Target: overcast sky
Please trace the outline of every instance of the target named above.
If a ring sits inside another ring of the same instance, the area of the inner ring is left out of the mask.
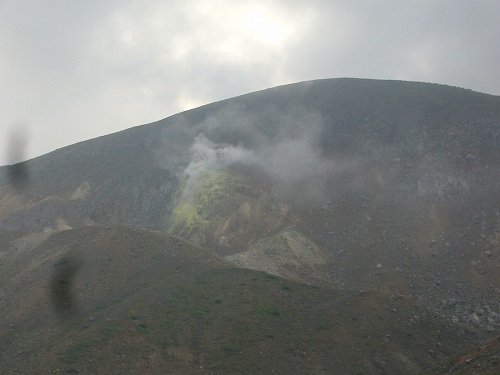
[[[158,120],[179,112],[211,102],[278,85],[320,78],[350,77],[411,80],[449,84],[500,96],[500,1],[496,0],[383,0],[286,0],[281,1],[193,0],[148,1],[144,0],[94,0],[78,1],[56,0],[0,0],[0,165],[17,162],[19,158],[30,158],[76,142]],[[21,127],[28,135],[25,153],[7,152],[7,144]]]

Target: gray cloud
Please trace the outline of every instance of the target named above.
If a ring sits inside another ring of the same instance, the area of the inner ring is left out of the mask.
[[[416,2],[385,1],[381,2],[349,2],[345,1],[325,2],[323,12],[316,14],[316,27],[309,29],[309,33],[295,46],[289,67],[297,75],[306,75],[310,78],[314,77],[314,72],[330,71],[332,76],[351,76],[371,78],[417,80],[461,86],[493,94],[499,94],[498,83],[500,76],[494,69],[500,50],[494,36],[499,29],[495,19],[500,10],[500,3],[493,1],[478,2],[462,1],[426,1]]]
[[[500,56],[498,43],[500,4],[497,0],[484,0],[480,2],[450,0],[410,2],[333,1],[319,0],[232,2],[226,0],[202,1],[141,2],[137,0],[73,3],[52,0],[41,3],[31,0],[0,2],[0,110],[3,116],[0,139],[7,140],[7,129],[17,122],[27,123],[31,132],[27,157],[32,157],[75,142],[159,119],[192,107],[276,85],[311,79],[341,76],[428,81],[464,87],[499,95],[500,72],[497,67]]]

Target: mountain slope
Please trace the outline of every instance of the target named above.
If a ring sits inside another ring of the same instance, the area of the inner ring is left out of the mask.
[[[235,271],[233,267],[247,268],[285,278],[290,285],[307,284],[321,288],[316,300],[303,300],[305,304],[289,306],[296,320],[302,321],[299,305],[332,303],[344,292],[368,319],[373,319],[359,290],[374,294],[376,309],[399,297],[404,306],[393,307],[411,317],[410,309],[420,309],[446,332],[446,344],[436,339],[431,321],[421,328],[422,336],[411,349],[420,359],[386,346],[380,359],[392,352],[390,367],[352,355],[352,363],[365,363],[364,372],[388,371],[415,373],[430,363],[428,338],[441,342],[444,354],[455,354],[476,340],[460,336],[464,323],[480,338],[492,338],[500,329],[500,98],[457,88],[425,83],[347,79],[332,79],[283,86],[214,103],[150,124],[69,146],[17,166],[29,176],[23,184],[10,184],[8,167],[0,167],[0,227],[7,243],[16,236],[22,237],[7,257],[6,280],[51,280],[22,248],[43,249],[46,265],[54,263],[55,285],[68,274],[84,275],[89,281],[101,277],[105,285],[115,277],[91,273],[65,243],[73,243],[75,253],[82,253],[76,238],[92,243],[106,225],[116,229],[118,244],[134,230],[159,241],[145,261],[175,238],[183,249],[196,255],[184,274],[197,275],[210,259],[216,271],[225,270],[238,279],[252,276],[254,271]],[[78,275],[55,289],[49,297],[62,312],[78,305],[78,300],[65,299],[70,285],[78,285]],[[36,299],[27,287],[1,290],[10,302],[7,317],[23,309],[13,296],[14,290],[23,290],[29,303],[49,303],[39,288]],[[285,307],[289,301],[253,288],[250,301],[272,296]],[[109,300],[102,284],[93,284],[86,293]],[[116,290],[136,282],[117,270]],[[111,258],[129,258],[109,240],[100,249],[113,249]],[[350,341],[347,331],[358,332],[361,326],[339,321],[346,331],[342,340]],[[380,318],[388,328],[392,309],[384,309]],[[55,238],[61,241],[59,253],[45,245]],[[147,293],[151,299],[164,287],[156,284]],[[332,318],[326,306],[319,315]],[[280,290],[282,280],[276,279],[273,289]],[[224,276],[211,287],[228,282]],[[190,349],[188,358],[201,358]],[[119,305],[121,315],[130,306]],[[211,289],[204,292],[220,300]],[[326,351],[334,350],[314,343]],[[194,266],[203,259],[203,267]]]
[[[51,231],[97,224],[121,224],[134,227],[167,230],[213,250],[237,266],[256,268],[320,285],[327,283],[358,289],[391,285],[394,291],[427,299],[427,303],[456,320],[498,324],[500,277],[500,252],[498,242],[500,227],[499,200],[500,98],[461,89],[422,83],[344,79],[300,83],[257,92],[195,109],[151,124],[70,146],[25,163],[30,177],[23,191],[16,190],[7,183],[5,168],[0,183],[0,227],[16,230]],[[279,233],[291,233],[300,240],[293,246]],[[266,250],[272,244],[275,254]]]
[[[408,82],[337,79],[302,83],[267,90],[216,103],[183,113],[158,122],[70,146],[27,162],[26,168],[30,173],[29,185],[19,198],[9,188],[6,169],[2,167],[2,226],[35,231],[54,226],[60,212],[70,226],[79,226],[91,221],[98,223],[121,222],[127,225],[165,227],[164,219],[172,209],[174,192],[178,189],[179,179],[192,160],[194,146],[207,149],[230,145],[239,151],[264,154],[258,161],[239,160],[233,155],[225,155],[236,159],[224,161],[229,165],[239,161],[274,175],[273,183],[283,182],[287,185],[302,182],[303,177],[320,179],[316,174],[330,174],[346,170],[358,174],[365,166],[383,168],[379,173],[386,182],[424,197],[436,195],[441,199],[468,191],[474,193],[486,184],[472,181],[467,174],[473,169],[479,178],[491,180],[493,172],[483,170],[498,165],[498,138],[499,98],[444,86]],[[21,215],[20,208],[28,209],[30,216],[38,216],[38,221]],[[402,174],[413,180],[411,185],[399,180]],[[290,166],[279,154],[292,158],[295,165]],[[201,133],[206,138],[197,138]],[[229,154],[231,149],[223,148]]]
[[[67,373],[163,373],[181,374],[266,373],[277,371],[293,374],[314,373],[416,373],[451,354],[467,349],[479,342],[480,337],[468,328],[435,316],[410,298],[375,292],[349,292],[313,287],[260,272],[225,267],[213,254],[178,238],[156,232],[119,227],[93,227],[70,230],[50,235],[3,234],[2,285],[6,285],[1,304],[0,354],[3,374],[60,372]],[[57,272],[63,261],[75,264],[72,280]],[[62,280],[70,283],[67,296],[55,296]],[[59,298],[72,299],[72,306],[60,304]]]

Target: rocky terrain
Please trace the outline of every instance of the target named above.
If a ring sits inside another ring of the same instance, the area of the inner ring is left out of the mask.
[[[454,359],[500,333],[500,98],[453,87],[412,82],[338,79],[299,83],[258,92],[204,106],[154,123],[72,145],[18,165],[26,177],[21,185],[12,180],[9,167],[0,167],[0,227],[2,231],[2,338],[22,347],[23,341],[9,324],[19,327],[23,310],[30,325],[22,335],[32,336],[36,321],[53,321],[54,337],[62,338],[60,349],[84,335],[94,349],[98,331],[87,330],[64,336],[60,323],[91,326],[87,305],[109,304],[101,318],[114,313],[122,333],[140,324],[151,325],[155,313],[147,306],[142,323],[126,320],[132,302],[112,304],[115,294],[126,293],[128,301],[138,301],[136,277],[142,273],[153,275],[145,293],[151,301],[169,291],[166,284],[193,289],[193,276],[232,295],[232,306],[205,300],[203,330],[195,314],[175,327],[192,341],[163,346],[149,336],[139,339],[154,346],[159,367],[145,365],[154,374],[164,365],[176,373],[251,373],[260,372],[331,373],[333,366],[343,366],[341,373],[419,373],[426,368],[446,373]],[[255,337],[237,345],[239,352],[229,350],[219,353],[223,365],[202,357],[220,344],[213,333],[221,330],[234,338],[236,325],[227,330],[218,326],[220,313],[230,320],[260,314],[252,301],[269,299],[289,312],[271,311],[266,328],[246,327]],[[263,362],[247,352],[265,344],[264,330],[275,332],[272,359],[281,355],[288,360]],[[96,367],[85,367],[98,352],[88,349],[69,369],[92,373]],[[29,360],[53,361],[55,351],[47,350],[43,356],[35,344],[31,353],[18,349]],[[158,273],[162,263],[188,262],[189,266],[166,276]],[[192,300],[209,294],[214,301],[223,301],[214,289],[195,290]],[[313,333],[307,306],[311,306],[318,324],[330,327]],[[499,346],[490,345],[489,368],[494,370]],[[317,353],[302,356],[303,369],[290,358],[313,349]],[[140,234],[148,239],[143,245],[126,245]],[[243,368],[232,367],[240,353],[246,353]],[[191,359],[181,365],[168,362],[177,355]],[[4,358],[12,358],[11,343],[2,348]],[[87,265],[100,259],[102,274]],[[253,285],[252,279],[261,280],[270,290]],[[105,268],[107,251],[114,267]],[[285,353],[287,342],[295,343],[294,350]],[[32,313],[44,305],[45,315]],[[70,310],[77,312],[69,317],[60,317]],[[308,334],[291,338],[297,330]],[[338,336],[338,343],[322,341]],[[126,340],[125,336],[116,334],[114,340]],[[269,366],[257,369],[251,362]],[[137,358],[124,363],[140,363]]]
[[[229,267],[211,253],[178,237],[159,232],[115,226],[92,226],[51,234],[2,233],[3,254],[0,269],[6,283],[2,283],[2,324],[0,328],[0,358],[4,374],[91,373],[156,374],[160,373],[181,374],[272,373],[418,373],[431,364],[480,343],[482,338],[472,328],[448,321],[420,306],[414,298],[380,291],[347,291],[315,287],[260,272]],[[62,305],[69,297],[61,295],[67,282],[71,284],[71,304]],[[70,263],[71,275],[60,271]]]

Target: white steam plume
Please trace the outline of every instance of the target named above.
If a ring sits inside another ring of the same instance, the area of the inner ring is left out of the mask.
[[[322,196],[334,175],[339,171],[350,167],[347,163],[336,160],[331,156],[325,156],[326,151],[321,145],[324,127],[323,119],[320,114],[294,107],[286,109],[265,106],[258,111],[245,109],[245,105],[236,103],[228,105],[208,114],[201,123],[191,124],[187,121],[176,123],[165,129],[164,156],[160,159],[166,162],[161,164],[172,170],[186,166],[179,171],[185,176],[185,184],[182,198],[192,199],[207,174],[238,164],[257,169],[266,174],[277,187],[285,191],[302,196]]]
[[[255,156],[254,152],[241,146],[235,146],[224,144],[216,144],[208,139],[202,132],[195,139],[195,141],[190,150],[192,155],[191,161],[184,172],[187,179],[183,194],[183,198],[190,199],[201,184],[202,179],[205,175],[230,166],[236,163],[240,163],[252,166],[259,163],[259,159]]]

